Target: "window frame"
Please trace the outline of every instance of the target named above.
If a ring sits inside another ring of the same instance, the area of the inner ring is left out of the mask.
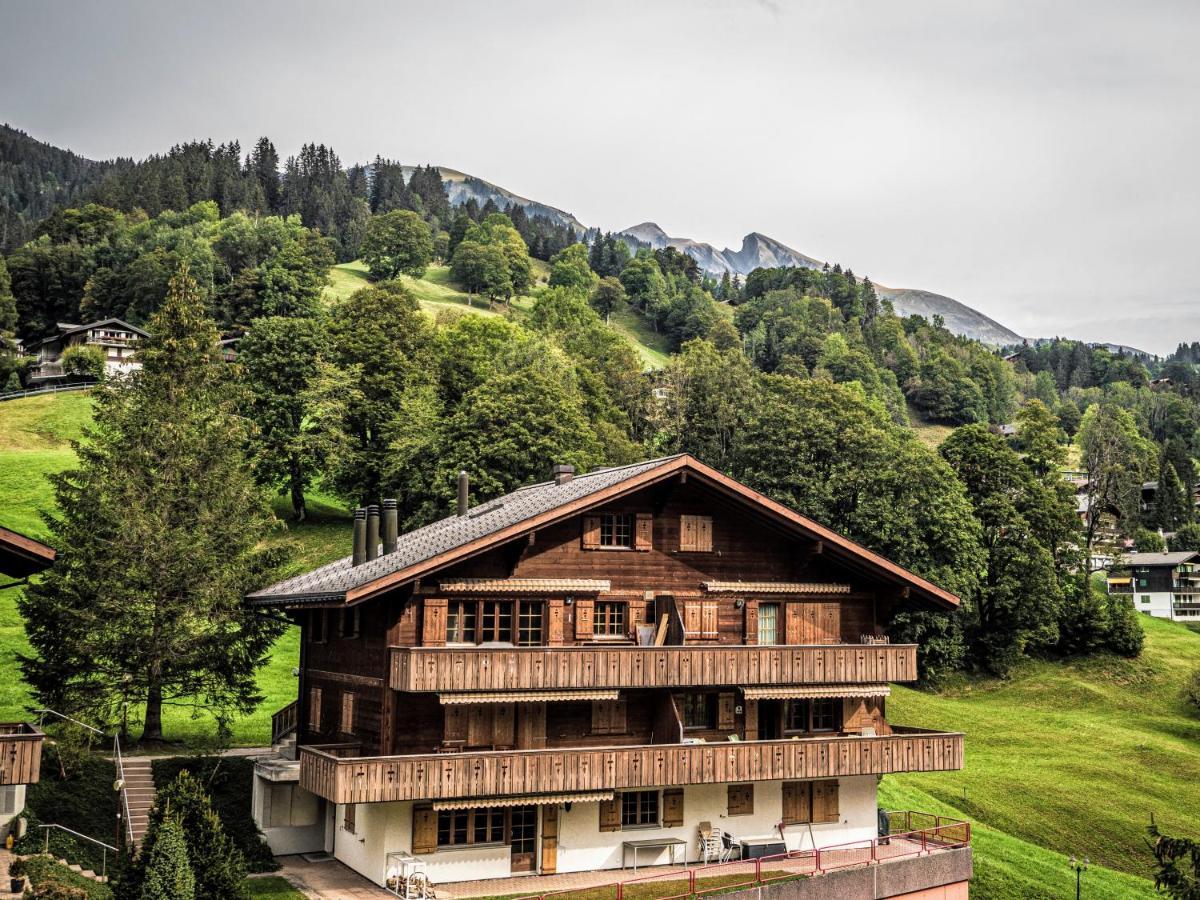
[[[622,830],[633,829],[661,828],[662,814],[661,792],[657,790],[643,790],[641,791],[625,791],[620,793],[620,822]],[[627,821],[627,813],[631,804],[633,808],[633,821]],[[652,814],[654,820],[650,821],[644,818],[648,812]]]
[[[310,614],[308,634],[309,643],[316,644],[325,644],[328,640],[328,610],[323,608],[311,610]]]
[[[628,637],[628,603],[618,600],[595,600],[592,607],[592,639],[605,640],[624,639]]]
[[[629,513],[600,513],[599,518],[599,527],[598,546],[602,549],[634,549],[636,533],[636,515]],[[620,542],[623,536],[625,542]]]
[[[348,640],[357,639],[361,633],[361,607],[357,606],[344,608],[340,611],[339,632],[340,639]],[[347,629],[348,620],[351,628]]]
[[[717,725],[717,695],[709,692],[690,692],[683,695],[683,709],[680,717],[684,731],[716,730]],[[697,701],[703,704],[704,724],[696,724],[691,720],[691,716],[696,710]]]
[[[503,807],[481,807],[468,809],[442,810],[437,812],[436,829],[436,851],[458,850],[474,847],[489,847],[504,846],[508,844],[509,820],[509,810]],[[459,833],[457,819],[462,821],[462,841],[454,840],[455,836]],[[488,840],[476,840],[481,823],[485,830],[484,835]],[[443,843],[443,832],[451,839],[447,842]],[[499,839],[493,837],[499,828]],[[447,822],[447,826],[443,829],[443,821]]]
[[[548,626],[546,619],[548,604],[543,597],[493,597],[452,598],[447,603],[445,642],[447,646],[479,646],[485,643],[499,643],[514,646],[546,646]],[[522,634],[533,630],[533,621],[528,619],[531,614],[536,622],[537,643],[526,642]]]
[[[782,732],[786,735],[812,735],[837,733],[841,728],[841,711],[837,698],[804,698],[789,700],[785,712]],[[801,727],[797,727],[797,713],[802,712],[799,717],[802,721]],[[818,711],[818,705],[827,706],[827,712]],[[819,720],[823,723],[820,728],[816,724]],[[826,727],[825,722],[830,723]]]

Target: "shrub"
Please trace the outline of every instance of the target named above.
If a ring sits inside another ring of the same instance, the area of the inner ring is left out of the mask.
[[[143,900],[194,900],[196,895],[194,875],[190,866],[183,828],[178,819],[172,816],[163,819],[154,833],[152,844],[146,852],[145,874],[140,895]]]
[[[1137,612],[1133,605],[1132,597],[1123,597],[1119,595],[1112,595],[1109,599],[1108,620],[1108,629],[1105,643],[1112,652],[1122,656],[1131,658],[1140,655],[1144,642],[1145,635]]]
[[[61,363],[63,370],[66,375],[82,379],[93,380],[100,380],[104,377],[106,370],[105,354],[100,348],[86,345],[76,345],[67,348],[62,354]]]
[[[1166,550],[1166,541],[1160,533],[1144,528],[1139,528],[1134,535],[1134,542],[1136,551],[1142,553],[1162,552]]]
[[[1191,674],[1184,688],[1184,699],[1196,714],[1200,715],[1200,668],[1196,668]]]
[[[1173,551],[1195,551],[1200,550],[1200,524],[1190,523],[1179,528],[1172,536],[1169,542],[1169,549]]]
[[[113,894],[107,885],[90,880],[66,868],[50,857],[39,855],[24,859],[16,859],[10,868],[10,874],[19,877],[28,876],[32,889],[25,895],[46,900],[111,900]]]

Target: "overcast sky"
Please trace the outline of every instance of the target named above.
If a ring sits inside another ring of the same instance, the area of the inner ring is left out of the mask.
[[[0,120],[91,157],[143,156],[189,138],[240,139],[244,148],[266,133],[285,157],[307,140],[331,143],[346,164],[380,155],[458,168],[573,213],[586,224],[613,230],[654,219],[670,234],[738,247],[744,234],[757,230],[814,257],[840,262],[888,286],[925,288],[962,300],[1027,336],[1063,334],[1169,352],[1179,340],[1200,340],[1200,2],[957,0],[681,0],[674,2],[249,2],[0,2]]]

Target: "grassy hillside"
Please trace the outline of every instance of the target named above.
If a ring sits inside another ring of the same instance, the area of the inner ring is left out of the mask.
[[[461,291],[450,279],[448,266],[430,266],[421,280],[401,275],[400,280],[427,311],[433,314],[446,309],[468,310],[481,315],[503,315],[507,311],[503,305],[490,303],[484,299]],[[631,344],[646,368],[660,368],[666,364],[668,349],[666,339],[652,330],[642,317],[626,306],[613,314],[611,325]],[[330,271],[330,284],[325,291],[326,298],[332,302],[341,299],[370,284],[366,267],[360,260],[333,267]],[[549,277],[549,267],[544,261],[532,259],[535,284],[544,285]],[[519,317],[529,306],[529,298],[515,298],[510,309]]]
[[[91,414],[91,399],[87,391],[35,397],[0,403],[0,524],[43,539],[49,536],[39,511],[53,508],[53,490],[44,475],[68,468],[75,459],[68,441],[80,438]],[[319,494],[310,499],[310,519],[301,525],[287,524],[288,508],[281,499],[275,506],[281,524],[270,540],[284,544],[290,549],[286,575],[311,568],[348,553],[349,527],[345,511]],[[275,643],[269,663],[259,674],[259,688],[266,699],[252,715],[238,719],[233,726],[233,741],[243,745],[263,744],[269,739],[271,714],[295,698],[296,681],[291,671],[299,659],[298,632],[292,628]],[[0,590],[0,721],[25,718],[32,701],[16,670],[14,655],[30,651],[16,604],[22,589]],[[214,720],[206,715],[195,716],[183,707],[164,710],[164,728],[167,739],[201,743],[211,738]]]
[[[1152,813],[1167,832],[1200,835],[1200,718],[1188,712],[1180,691],[1187,674],[1200,665],[1200,634],[1182,625],[1143,617],[1147,638],[1144,654],[1138,661],[1099,656],[1064,664],[1032,661],[1006,682],[963,680],[936,695],[897,688],[889,702],[889,719],[899,723],[939,728],[951,727],[966,732],[966,768],[958,773],[895,776],[886,780],[898,790],[915,790],[991,829],[1057,852],[1063,859],[1072,853],[1113,869],[1146,877],[1150,861],[1144,833]],[[985,842],[979,852],[986,865],[993,864]],[[1137,896],[1112,890],[1104,896]],[[995,896],[1040,896],[1027,892]]]

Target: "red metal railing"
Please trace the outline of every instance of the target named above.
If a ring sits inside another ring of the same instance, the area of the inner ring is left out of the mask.
[[[737,860],[674,870],[605,884],[547,892],[538,896],[536,900],[565,900],[574,894],[586,892],[593,897],[602,890],[604,900],[681,900],[765,884],[789,878],[818,875],[837,870],[885,863],[904,858],[926,856],[939,851],[970,846],[971,823],[919,812],[901,811],[889,813],[889,836],[773,855],[750,860]],[[662,894],[652,890],[653,885],[663,885]]]

